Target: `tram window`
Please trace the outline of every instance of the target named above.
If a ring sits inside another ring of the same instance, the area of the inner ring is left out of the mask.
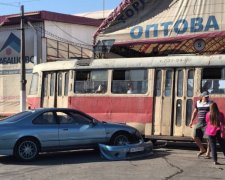
[[[187,95],[188,97],[192,97],[193,96],[193,92],[194,80],[194,70],[189,70],[188,73],[187,89]]]
[[[44,74],[43,84],[44,86],[43,85],[44,96],[46,97],[48,94],[48,74]]]
[[[34,95],[37,94],[38,90],[38,86],[39,74],[37,73],[33,73],[32,78],[30,89],[29,93],[30,95]]]
[[[205,68],[203,69],[202,82],[202,87],[201,91],[207,91],[211,94],[224,94],[225,90],[225,84],[224,69],[220,68]]]
[[[64,91],[64,95],[67,96],[68,95],[68,91],[69,79],[69,73],[67,73],[69,72],[65,73],[65,80]]]
[[[62,72],[58,73],[58,96],[62,96],[62,73],[60,73]]]
[[[161,94],[161,86],[162,72],[161,70],[156,70],[156,79],[155,92],[155,96],[160,96]]]
[[[203,71],[203,79],[221,79],[222,72],[222,68],[204,68]]]
[[[171,70],[167,70],[166,72],[166,76],[165,91],[165,96],[170,96],[171,95],[172,81],[172,71]]]
[[[114,70],[113,72],[112,89],[111,88],[112,93],[123,94],[143,94],[147,92],[147,70]]]
[[[191,121],[192,109],[192,99],[188,99],[186,103],[186,126],[190,126],[189,125]]]
[[[178,99],[176,103],[176,126],[181,126],[182,116],[182,100],[180,99]]]
[[[183,96],[183,71],[182,70],[178,70],[177,85],[177,96],[179,97]]]
[[[50,96],[53,96],[54,95],[55,87],[55,74],[53,73],[51,74],[50,83]]]
[[[106,93],[107,89],[107,85],[108,73],[106,70],[93,70],[91,71],[76,71],[76,76],[74,86],[74,92],[77,93]]]

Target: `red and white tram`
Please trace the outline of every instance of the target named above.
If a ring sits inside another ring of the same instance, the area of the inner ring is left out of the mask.
[[[192,130],[188,126],[191,118],[192,108],[194,103],[198,98],[201,91],[206,90],[210,92],[210,98],[217,102],[221,110],[225,113],[225,55],[198,56],[193,55],[154,57],[138,58],[98,59],[74,60],[51,62],[36,65],[33,70],[33,76],[30,90],[28,98],[28,104],[30,108],[47,107],[66,107],[79,109],[91,115],[100,120],[123,123],[136,127],[144,136],[156,139],[164,139],[181,140],[190,139]]]

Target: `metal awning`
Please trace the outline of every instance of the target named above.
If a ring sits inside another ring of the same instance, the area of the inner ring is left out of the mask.
[[[197,54],[217,54],[224,53],[225,41],[224,42],[225,32],[225,24],[223,20],[225,13],[225,2],[220,0],[208,1],[184,0],[123,0],[121,3],[100,26],[94,36],[94,40],[95,44],[102,44],[100,43],[115,40],[111,48],[111,52],[130,57],[137,56],[149,56],[173,54],[188,54],[192,53]]]

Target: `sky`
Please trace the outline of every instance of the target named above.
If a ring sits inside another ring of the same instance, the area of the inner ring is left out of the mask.
[[[43,10],[61,13],[70,14],[75,14],[87,12],[91,12],[104,10],[108,10],[116,8],[122,1],[123,0],[6,0],[0,0],[0,15],[3,15],[16,14],[20,13],[20,6],[24,4],[24,12],[40,11]]]

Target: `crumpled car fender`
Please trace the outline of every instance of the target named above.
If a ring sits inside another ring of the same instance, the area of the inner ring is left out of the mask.
[[[146,142],[142,141],[141,142],[134,144],[130,144],[119,146],[112,146],[103,144],[99,144],[99,148],[101,156],[104,158],[108,160],[121,160],[137,158],[145,156],[148,156],[153,154],[153,145],[151,141]]]

